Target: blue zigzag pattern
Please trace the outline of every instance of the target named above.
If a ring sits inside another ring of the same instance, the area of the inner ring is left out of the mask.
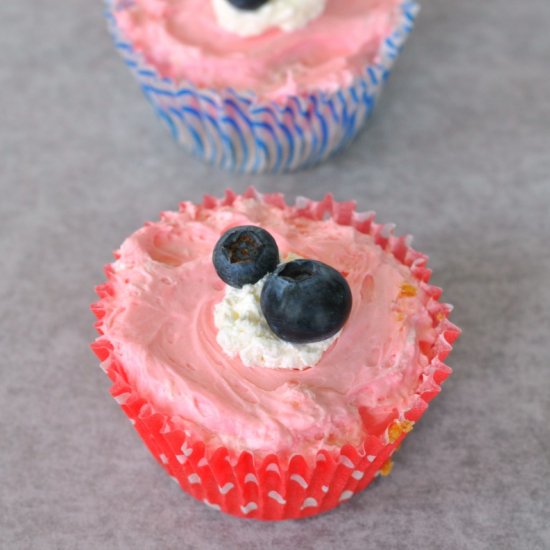
[[[176,140],[189,151],[212,164],[228,170],[248,173],[285,172],[313,166],[340,151],[353,140],[373,110],[377,99],[396,59],[412,28],[419,8],[415,1],[407,0],[401,4],[401,16],[394,30],[381,46],[377,63],[366,67],[350,86],[333,93],[313,93],[306,96],[289,96],[283,104],[259,99],[251,92],[244,93],[229,89],[220,90],[200,89],[189,82],[175,82],[161,76],[125,39],[116,22],[113,10],[126,8],[131,0],[107,0],[106,16],[115,44],[126,64],[138,80],[145,95],[159,117],[168,127]]]

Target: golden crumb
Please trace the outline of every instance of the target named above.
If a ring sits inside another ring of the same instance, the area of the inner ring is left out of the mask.
[[[401,286],[401,290],[398,298],[415,297],[417,293],[417,288],[413,285],[407,282],[403,282]]]
[[[401,311],[397,311],[396,314],[396,320],[399,322],[403,321],[405,318],[405,314]]]
[[[403,433],[408,433],[412,430],[414,426],[414,422],[405,419],[401,421],[397,420],[388,428],[388,439],[389,443],[393,443],[400,438]]]
[[[380,474],[381,475],[385,477],[389,475],[391,472],[393,468],[394,464],[392,460],[388,459],[381,468],[379,472]]]

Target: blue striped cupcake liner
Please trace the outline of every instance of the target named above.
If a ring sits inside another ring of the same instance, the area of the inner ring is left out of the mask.
[[[127,9],[133,0],[106,0],[106,17],[114,42],[124,61],[139,82],[144,93],[160,119],[167,125],[176,141],[195,156],[226,170],[244,173],[282,173],[310,167],[323,161],[345,148],[359,132],[372,112],[393,65],[413,27],[419,8],[416,2],[407,0],[401,4],[399,19],[394,29],[382,44],[375,63],[367,65],[350,86],[342,88],[335,92],[317,92],[304,95],[290,95],[282,102],[260,99],[252,92],[230,89],[202,89],[187,81],[175,81],[161,76],[155,67],[146,61],[143,55],[132,47],[118,26],[114,14],[117,9]]]

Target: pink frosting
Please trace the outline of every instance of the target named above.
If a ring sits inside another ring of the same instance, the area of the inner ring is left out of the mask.
[[[398,17],[400,0],[328,0],[325,12],[302,29],[291,32],[272,30],[255,37],[245,38],[229,33],[218,25],[210,0],[134,0],[133,7],[119,10],[116,15],[119,26],[138,51],[143,52],[147,60],[155,66],[163,76],[178,80],[188,80],[200,87],[219,89],[229,87],[241,90],[251,90],[263,97],[275,98],[316,90],[333,91],[352,82],[353,78],[369,63],[374,62],[383,39],[389,35]]]
[[[132,385],[159,412],[170,416],[182,429],[191,426],[193,434],[208,442],[238,450],[314,453],[319,450],[337,448],[345,444],[359,445],[366,434],[372,433],[392,415],[397,416],[413,407],[430,361],[422,350],[432,348],[437,336],[428,307],[430,297],[411,271],[373,241],[372,237],[330,219],[316,220],[300,215],[297,207],[273,206],[253,198],[237,197],[234,203],[210,209],[183,202],[180,213],[166,212],[159,223],[150,223],[124,241],[113,267],[111,296],[105,298],[106,312],[102,327]],[[217,276],[211,261],[212,250],[220,235],[230,227],[245,224],[262,225],[276,238],[282,256],[291,253],[326,262],[342,272],[352,288],[353,309],[340,337],[315,367],[304,371],[276,370],[243,366],[239,358],[229,359],[217,344],[212,308],[224,297],[225,285]]]

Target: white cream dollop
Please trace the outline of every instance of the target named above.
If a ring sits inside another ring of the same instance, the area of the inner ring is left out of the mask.
[[[305,344],[296,344],[284,341],[279,338],[271,331],[263,314],[260,303],[261,292],[267,276],[254,284],[245,285],[240,289],[227,286],[224,299],[214,307],[214,322],[218,331],[216,339],[219,345],[228,356],[232,357],[239,356],[243,364],[248,367],[258,367],[302,370],[316,365],[320,360],[323,354],[339,336],[341,331],[329,338],[320,342]]]
[[[243,37],[259,35],[272,28],[278,28],[286,32],[290,32],[303,27],[309,22],[322,14],[325,8],[327,0],[271,0],[259,8],[251,11],[238,9],[227,0],[212,0],[214,9],[219,25],[226,30]]]

